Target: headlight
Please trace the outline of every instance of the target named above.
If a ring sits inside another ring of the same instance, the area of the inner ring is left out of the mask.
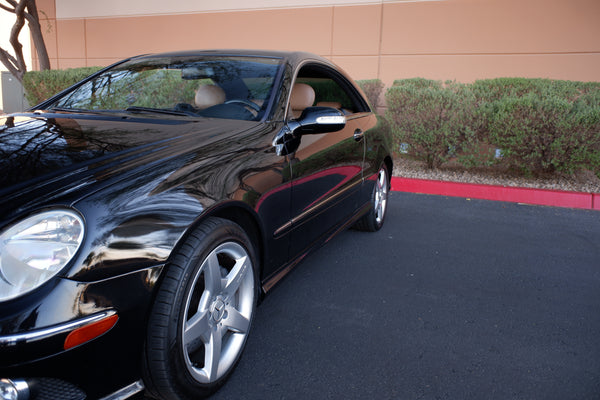
[[[27,218],[0,233],[0,302],[14,298],[38,288],[58,273],[73,257],[82,243],[84,232],[84,224],[82,218],[73,211],[65,210],[54,210],[40,213]]]

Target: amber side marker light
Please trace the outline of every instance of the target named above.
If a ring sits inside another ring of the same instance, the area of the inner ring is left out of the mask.
[[[107,332],[115,326],[119,318],[117,314],[114,314],[99,321],[94,322],[76,329],[70,333],[65,340],[64,345],[64,349],[67,350],[76,347],[100,336]]]

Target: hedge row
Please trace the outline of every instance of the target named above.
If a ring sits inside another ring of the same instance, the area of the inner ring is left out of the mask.
[[[386,94],[387,108],[386,116],[398,142],[407,144],[411,155],[426,162],[429,167],[438,167],[450,160],[456,160],[468,167],[488,166],[500,162],[510,168],[530,174],[547,173],[558,171],[570,173],[583,168],[600,174],[600,83],[592,83],[539,79],[505,78],[477,81],[471,84],[437,81],[418,78],[396,81]]]

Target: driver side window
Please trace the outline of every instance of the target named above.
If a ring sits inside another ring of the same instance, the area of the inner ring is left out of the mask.
[[[314,106],[332,107],[340,110],[347,114],[370,111],[368,106],[357,92],[353,85],[337,72],[323,65],[317,64],[309,64],[301,68],[299,72],[294,85],[290,102],[290,118],[298,118],[302,111],[305,107]]]

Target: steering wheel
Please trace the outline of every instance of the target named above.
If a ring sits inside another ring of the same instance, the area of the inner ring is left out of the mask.
[[[242,104],[245,106],[249,107],[258,113],[260,110],[260,106],[253,102],[248,100],[242,99],[233,99],[231,100],[225,101],[224,105],[225,104],[233,104],[237,103]]]

